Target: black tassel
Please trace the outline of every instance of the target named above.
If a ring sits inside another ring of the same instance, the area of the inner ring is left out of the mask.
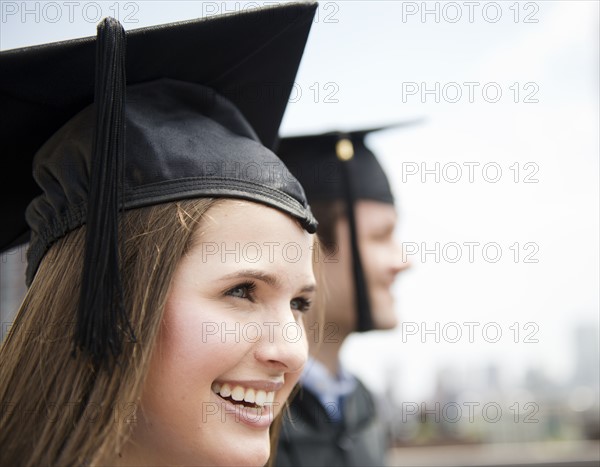
[[[350,238],[353,266],[353,272],[355,288],[355,293],[357,317],[356,332],[365,332],[373,329],[373,323],[371,309],[366,280],[363,268],[358,245],[358,237],[355,214],[355,205],[354,186],[349,166],[352,162],[354,155],[353,147],[349,137],[344,137],[339,140],[337,150],[338,158],[341,168],[350,234]]]
[[[96,121],[91,163],[85,252],[75,339],[76,346],[91,357],[92,361],[97,367],[107,363],[110,356],[117,357],[122,351],[123,339],[126,334],[134,341],[134,335],[124,307],[120,256],[119,213],[121,207],[125,149],[125,132],[124,115],[126,80],[125,75],[125,33],[120,23],[115,18],[105,18],[98,26],[96,54],[95,99]]]

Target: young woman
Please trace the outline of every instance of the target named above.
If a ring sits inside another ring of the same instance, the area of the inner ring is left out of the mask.
[[[140,30],[125,35],[115,19],[101,22],[97,40],[85,39],[1,53],[0,91],[3,109],[15,117],[3,123],[1,139],[10,147],[12,173],[24,182],[3,212],[12,214],[10,226],[2,232],[2,250],[29,239],[27,281],[29,289],[10,333],[0,349],[0,461],[1,465],[264,465],[269,460],[272,422],[281,412],[307,358],[307,336],[302,320],[316,294],[313,260],[315,223],[301,186],[267,147],[273,144],[314,14],[315,5],[302,4]],[[282,83],[276,98],[249,93],[248,85]],[[97,50],[95,90],[87,74],[93,48]],[[30,183],[30,164],[32,157],[36,186]],[[231,35],[246,37],[243,48]]]

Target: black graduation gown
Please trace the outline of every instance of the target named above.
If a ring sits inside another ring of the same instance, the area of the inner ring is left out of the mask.
[[[290,411],[285,415],[280,435],[277,454],[275,458],[275,466],[283,467],[290,466],[298,467],[315,466],[323,467],[348,466],[386,466],[387,434],[382,420],[377,415],[375,403],[368,389],[359,381],[355,390],[345,398],[343,406],[343,422],[332,422],[325,409],[314,394],[303,387],[290,404]]]

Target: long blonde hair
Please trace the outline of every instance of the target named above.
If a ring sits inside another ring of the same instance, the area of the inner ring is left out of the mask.
[[[73,333],[79,294],[85,227],[73,231],[52,246],[42,261],[9,334],[0,348],[0,400],[2,404],[0,415],[0,464],[5,465],[83,465],[110,464],[116,460],[135,420],[139,399],[159,330],[168,291],[176,266],[189,246],[192,233],[206,211],[218,201],[211,199],[198,199],[164,204],[127,211],[122,218],[126,242],[122,253],[125,302],[137,342],[126,342],[123,353],[111,372],[96,369],[85,355],[73,353]]]

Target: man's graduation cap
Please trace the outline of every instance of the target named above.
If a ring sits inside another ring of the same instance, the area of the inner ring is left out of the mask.
[[[357,200],[371,200],[394,205],[394,196],[387,177],[377,158],[365,141],[370,134],[386,130],[414,125],[420,123],[419,119],[374,128],[345,132],[339,131],[282,138],[279,142],[276,152],[304,187],[309,203],[334,201],[341,200],[345,202],[350,231],[357,313],[357,331],[362,332],[372,330],[373,324],[367,286],[361,261],[357,235],[354,205]]]
[[[123,305],[120,274],[118,211],[188,198],[211,197],[243,198],[275,207],[297,218],[309,233],[317,227],[301,187],[270,149],[275,142],[317,6],[305,3],[252,10],[247,12],[139,29],[126,33],[118,21],[108,17],[99,24],[97,36],[2,52],[0,56],[0,133],[3,173],[18,182],[10,190],[4,183],[2,204],[3,226],[0,236],[0,251],[29,241],[27,283],[32,282],[42,257],[54,242],[77,227],[87,224],[86,248],[75,342],[99,364],[120,353],[123,333],[130,329]]]

